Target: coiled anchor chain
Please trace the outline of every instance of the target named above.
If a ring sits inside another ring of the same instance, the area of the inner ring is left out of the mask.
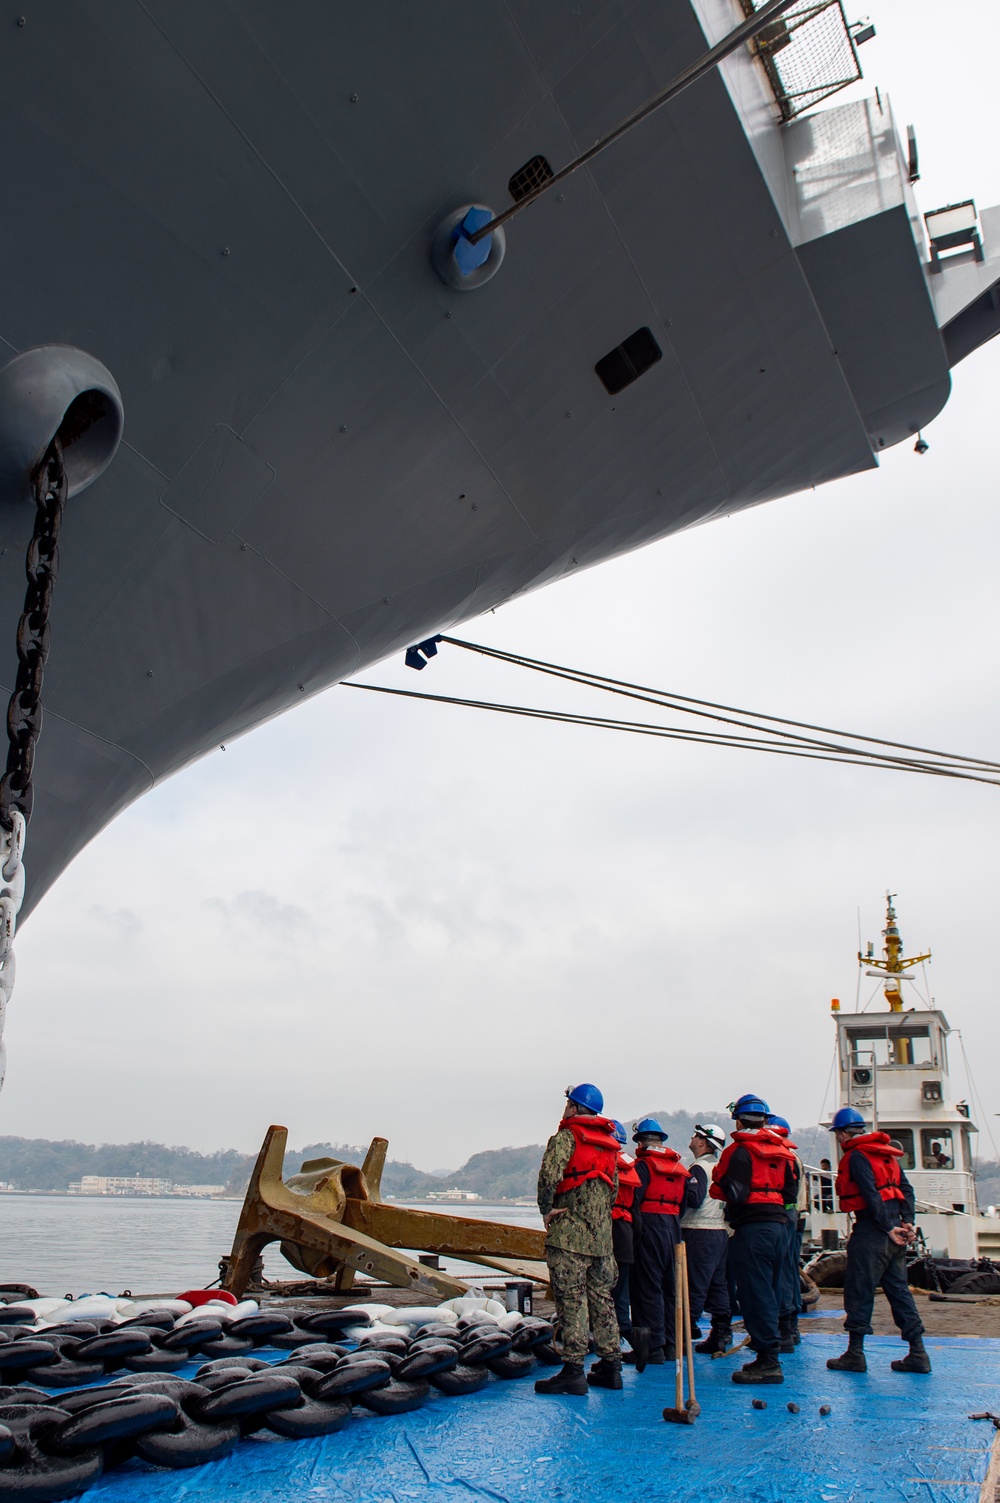
[[[33,476],[36,509],[35,524],[26,562],[27,588],[17,631],[17,674],[7,713],[8,750],[6,769],[0,781],[0,1088],[5,1075],[6,1053],[2,1040],[4,1020],[15,979],[13,944],[17,917],[25,890],[23,858],[25,832],[32,808],[32,766],[42,722],[41,690],[50,644],[49,614],[58,564],[58,537],[67,491],[61,443],[55,437]]]

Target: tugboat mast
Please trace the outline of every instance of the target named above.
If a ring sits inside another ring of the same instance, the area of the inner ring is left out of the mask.
[[[902,940],[899,931],[896,912],[893,905],[894,894],[887,892],[886,926],[883,932],[884,943],[883,959],[875,958],[872,945],[869,941],[867,953],[858,953],[859,964],[866,964],[873,968],[864,973],[871,977],[884,977],[884,994],[890,1011],[896,1013],[903,1012],[901,981],[915,979],[909,974],[910,968],[931,959],[930,951],[910,957],[904,957]],[[900,1065],[913,1063],[910,1042],[900,1037],[896,1046],[904,1055],[896,1060]]]

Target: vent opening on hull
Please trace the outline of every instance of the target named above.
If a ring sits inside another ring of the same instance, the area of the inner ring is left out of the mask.
[[[515,172],[508,181],[508,190],[514,202],[519,202],[528,196],[536,189],[553,178],[554,174],[552,167],[544,156],[539,154],[534,156]]]
[[[617,394],[662,358],[662,352],[649,327],[645,326],[637,330],[619,345],[599,360],[593,368],[609,394]]]

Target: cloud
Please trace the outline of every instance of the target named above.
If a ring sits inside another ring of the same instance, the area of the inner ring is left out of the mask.
[[[928,990],[963,1034],[973,1067],[1000,1052],[1000,1007],[981,960],[996,874],[996,790],[940,780],[633,738],[333,689],[169,780],[117,819],[67,872],[18,934],[18,984],[7,1020],[6,1132],[29,1135],[256,1147],[269,1121],[287,1122],[294,1141],[360,1141],[387,1133],[393,1154],[423,1164],[457,1163],[478,1149],[545,1139],[570,1079],[596,1079],[622,1120],[646,1104],[694,1108],[758,1089],[797,1125],[819,1119],[833,1048],[829,998],[855,1003],[857,932],[880,943],[885,887],[895,890],[905,944],[933,948]],[[906,445],[882,456],[880,470],[707,525],[523,598],[462,628],[465,637],[736,705],[988,757],[1000,749],[1000,711],[995,694],[1000,528],[994,448],[1000,343],[963,362],[922,460]],[[919,120],[924,207],[975,192],[984,203],[1000,201],[988,49],[969,49],[968,32],[942,36],[926,0],[899,9],[875,0],[879,38],[865,46],[866,68],[892,86],[898,119]],[[445,647],[419,677],[394,660],[366,673],[368,681],[445,694],[608,711],[603,700]],[[264,841],[259,789],[281,783],[280,840]],[[984,1130],[1000,1107],[1000,1086],[983,1065]],[[939,82],[963,79],[963,110]],[[967,1094],[960,1061],[951,1060],[957,1096]]]
[[[230,899],[211,897],[204,900],[205,907],[221,914],[228,924],[240,930],[242,934],[254,933],[264,944],[276,936],[286,939],[298,938],[313,928],[313,922],[305,908],[295,904],[284,903],[272,894],[262,890],[243,890]]]
[[[112,910],[100,904],[92,904],[87,911],[90,918],[113,929],[117,934],[126,937],[132,937],[141,933],[144,927],[142,919],[131,909],[122,906]]]

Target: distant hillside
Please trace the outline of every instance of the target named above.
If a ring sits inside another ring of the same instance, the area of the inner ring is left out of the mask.
[[[178,1184],[224,1184],[245,1164],[252,1167],[253,1159],[232,1148],[205,1155],[183,1147],[173,1147],[151,1142],[121,1144],[89,1145],[70,1140],[57,1141],[5,1136],[0,1138],[0,1181],[9,1182],[21,1189],[65,1191],[70,1183],[79,1180],[83,1175],[164,1177]]]
[[[91,1145],[70,1140],[56,1141],[0,1136],[0,1181],[8,1182],[23,1190],[64,1191],[84,1175],[159,1177],[177,1184],[223,1184],[231,1194],[243,1194],[257,1155],[230,1149],[202,1155],[190,1149],[145,1141],[136,1143]],[[385,1167],[383,1186],[387,1193],[401,1196],[425,1193],[425,1187],[441,1189],[441,1182],[406,1163],[391,1161]],[[305,1159],[330,1156],[361,1163],[366,1148],[342,1144],[313,1144],[287,1153],[285,1163],[287,1173],[297,1173]]]
[[[229,1149],[209,1154],[149,1142],[97,1145],[0,1136],[0,1182],[9,1182],[20,1190],[63,1191],[84,1174],[161,1177],[178,1184],[225,1184],[229,1194],[243,1195],[256,1156]],[[533,1197],[544,1145],[536,1144],[488,1150],[472,1155],[463,1166],[446,1174],[424,1172],[406,1161],[387,1161],[383,1176],[383,1193],[406,1201],[451,1188],[472,1191],[487,1202]],[[695,1122],[714,1121],[728,1133],[731,1123],[727,1113],[717,1110],[698,1113],[654,1111],[642,1114],[656,1116],[668,1132],[670,1144],[685,1155]],[[317,1143],[286,1153],[286,1173],[296,1173],[307,1159],[333,1157],[360,1164],[367,1149],[360,1145]],[[792,1133],[804,1161],[814,1164],[829,1153],[829,1136],[819,1128],[795,1128]],[[980,1204],[1000,1204],[1000,1161],[980,1161],[977,1176]],[[631,1135],[633,1117],[625,1123]]]

